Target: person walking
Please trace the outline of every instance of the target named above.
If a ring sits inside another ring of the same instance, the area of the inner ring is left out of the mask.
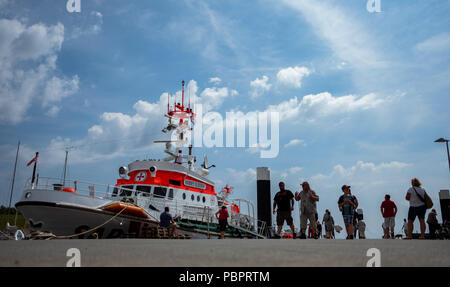
[[[293,223],[292,212],[294,209],[294,194],[290,190],[286,190],[284,182],[280,182],[279,185],[280,191],[275,195],[273,205],[273,214],[277,213],[276,221],[277,223],[277,232],[275,235],[276,238],[281,238],[281,231],[285,220],[290,227],[294,238],[296,238],[295,228]]]
[[[319,201],[319,197],[317,195],[310,187],[309,183],[305,181],[301,184],[302,190],[300,193],[298,192],[295,193],[295,200],[300,202],[300,222],[301,228],[300,239],[305,239],[306,235],[307,221],[309,220],[311,232],[314,238],[318,240],[316,225],[317,220],[316,217],[317,210],[316,206],[316,202]]]
[[[344,184],[341,189],[345,193],[341,195],[338,201],[338,207],[342,213],[346,229],[347,235],[347,239],[354,239],[353,231],[354,233],[353,219],[355,211],[358,206],[358,202],[356,197],[351,194],[350,186]]]
[[[421,235],[420,235],[419,239],[425,239],[425,231],[426,227],[424,218],[426,211],[426,206],[424,200],[422,200],[425,196],[425,190],[421,186],[421,182],[416,178],[411,179],[411,187],[407,190],[406,199],[410,204],[408,212],[408,236],[404,239],[412,239],[413,225],[415,218],[417,217],[419,218]]]
[[[390,238],[395,239],[394,231],[395,225],[395,217],[398,210],[396,204],[392,201],[390,199],[390,195],[386,193],[385,198],[380,207],[380,210],[385,222],[384,238],[388,239]]]
[[[220,238],[223,239],[225,238],[225,232],[228,225],[228,220],[229,214],[225,205],[223,205],[220,210],[217,211],[215,215],[218,220],[219,224]]]
[[[436,231],[440,230],[440,226],[437,219],[437,213],[435,209],[432,209],[428,216],[427,221],[429,227],[429,231],[430,239],[436,239]]]
[[[327,208],[326,210],[322,221],[325,228],[325,238],[330,239],[331,239],[333,234],[334,228],[334,220],[329,210]]]

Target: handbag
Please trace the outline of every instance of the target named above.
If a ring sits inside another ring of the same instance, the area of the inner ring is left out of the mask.
[[[424,199],[416,190],[414,186],[413,188],[414,190],[421,201],[425,203],[426,207],[426,209],[429,209],[433,207],[433,203],[431,199],[425,191],[424,192]]]

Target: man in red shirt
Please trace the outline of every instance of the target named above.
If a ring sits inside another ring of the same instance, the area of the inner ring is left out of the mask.
[[[218,211],[217,211],[215,215],[219,222],[219,230],[221,235],[220,238],[223,239],[225,238],[225,233],[228,223],[227,219],[229,216],[227,209],[225,205],[223,205],[221,209]]]
[[[383,238],[387,239],[391,238],[394,239],[394,237],[395,217],[398,210],[397,207],[394,202],[390,200],[390,195],[386,194],[388,195],[385,195],[385,199],[382,203],[380,209],[383,217],[385,221],[384,222],[384,236]],[[389,234],[389,233],[389,228],[391,232],[391,234]]]

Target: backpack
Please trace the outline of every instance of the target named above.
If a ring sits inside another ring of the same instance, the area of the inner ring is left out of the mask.
[[[433,207],[433,203],[431,199],[425,191],[424,189],[424,197],[422,197],[416,190],[414,186],[413,188],[416,194],[422,202],[424,202],[426,206],[426,209],[431,209]]]

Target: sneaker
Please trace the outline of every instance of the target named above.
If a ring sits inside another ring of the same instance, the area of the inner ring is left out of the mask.
[[[304,233],[300,233],[299,239],[306,239],[306,234]]]
[[[273,238],[278,239],[282,238],[281,237],[281,236],[275,233],[273,237]]]
[[[350,234],[349,239],[353,240],[355,238],[353,237],[355,236],[351,235]]]
[[[314,239],[319,239],[319,237],[316,233],[316,235],[314,235]]]

